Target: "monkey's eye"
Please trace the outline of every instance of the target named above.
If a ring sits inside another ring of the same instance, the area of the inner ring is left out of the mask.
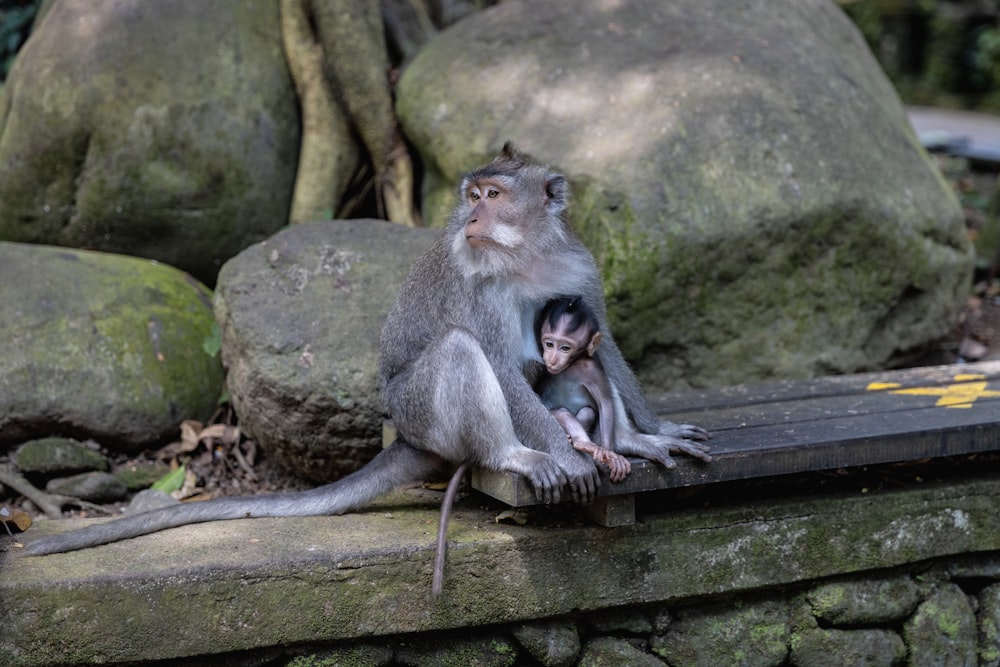
[[[568,345],[563,345],[560,347],[560,351],[569,353],[572,349],[572,347]]]
[[[490,188],[487,193],[487,197],[491,199],[494,199],[499,196],[499,191],[495,189],[491,188]]]
[[[552,341],[543,341],[543,346],[548,349],[553,349],[554,345]]]
[[[477,191],[473,190],[471,190],[468,195],[471,200],[474,201],[479,201],[480,197],[480,195]]]

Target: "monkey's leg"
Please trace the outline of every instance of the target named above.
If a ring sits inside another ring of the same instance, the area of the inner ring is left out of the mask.
[[[596,462],[609,467],[609,478],[614,482],[621,482],[631,471],[631,465],[626,458],[591,441],[584,423],[565,408],[557,408],[552,410],[553,415],[566,432],[574,449],[590,455]],[[585,419],[594,414],[591,408],[583,408],[577,415],[583,414]]]
[[[668,468],[676,468],[676,463],[670,455],[674,453],[682,453],[710,463],[709,446],[699,442],[667,435],[637,433],[631,430],[620,429],[617,435],[616,449],[622,454],[642,457],[659,463]]]
[[[575,416],[576,420],[580,423],[587,433],[592,432],[597,420],[597,415],[594,409],[588,406],[585,406],[578,411]]]
[[[557,502],[567,478],[555,459],[548,454],[528,448],[520,442],[515,432],[505,395],[489,361],[476,339],[464,329],[452,329],[424,351],[402,383],[389,387],[383,394],[398,430],[408,442],[421,449],[435,452],[453,463],[467,462],[497,471],[511,471],[527,477],[541,502]]]
[[[75,550],[121,540],[187,524],[242,518],[311,516],[341,514],[365,505],[377,497],[405,484],[423,480],[444,469],[446,463],[435,454],[414,449],[398,439],[362,468],[338,481],[307,491],[246,497],[229,497],[171,506],[53,536],[48,536],[29,542],[23,551],[30,556]]]

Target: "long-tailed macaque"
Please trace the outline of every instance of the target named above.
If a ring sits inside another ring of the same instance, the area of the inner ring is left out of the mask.
[[[593,311],[604,338],[596,354],[612,388],[616,450],[621,454],[645,457],[673,468],[671,453],[680,452],[708,461],[705,431],[699,427],[660,421],[652,411],[614,341],[607,325],[601,281],[593,257],[567,227],[568,186],[564,177],[549,168],[530,163],[508,144],[492,162],[462,178],[459,203],[439,241],[414,265],[387,318],[381,335],[378,377],[384,404],[400,436],[364,467],[338,481],[308,491],[249,497],[229,497],[165,508],[29,542],[24,552],[34,555],[79,549],[191,523],[250,517],[279,517],[341,514],[363,506],[392,489],[436,475],[462,463],[525,475],[542,503],[559,502],[567,485],[572,498],[585,503],[593,498],[600,480],[593,460],[575,450],[532,386],[543,369],[533,326],[544,304],[559,295],[579,294]]]
[[[541,314],[539,330],[539,341],[546,370],[536,388],[542,400],[565,431],[573,447],[592,456],[596,462],[606,465],[609,469],[609,478],[614,482],[622,481],[631,471],[629,460],[614,451],[614,426],[612,388],[595,355],[602,338],[596,319],[579,297],[565,297],[549,302]],[[592,441],[590,434],[596,425],[600,428],[597,432],[599,445]]]

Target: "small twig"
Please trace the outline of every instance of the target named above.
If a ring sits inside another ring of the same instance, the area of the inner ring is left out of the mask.
[[[239,446],[239,443],[234,443],[231,450],[240,467],[248,476],[250,480],[257,481],[258,477],[246,459]]]

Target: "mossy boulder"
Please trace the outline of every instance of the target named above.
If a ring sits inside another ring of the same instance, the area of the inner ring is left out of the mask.
[[[866,629],[848,630],[813,628],[794,638],[790,658],[790,664],[798,666],[821,667],[840,667],[844,665],[864,665],[868,667],[891,667],[902,664],[907,654],[906,646],[896,632],[883,629]]]
[[[28,244],[0,243],[0,284],[4,284],[4,297],[0,302],[0,340],[4,340],[4,354],[0,356],[0,445],[56,434],[90,437],[109,447],[132,450],[155,443],[173,434],[183,418],[208,419],[217,404],[224,378],[220,362],[205,351],[204,344],[214,331],[209,290],[185,273],[156,262],[117,255]]]
[[[778,601],[763,601],[743,606],[726,606],[681,612],[664,634],[655,636],[652,646],[654,652],[663,657],[669,664],[704,665],[734,664],[766,666],[783,664],[787,654],[790,634],[790,620],[788,606]]]
[[[102,454],[71,439],[58,437],[47,437],[23,443],[15,452],[15,461],[20,472],[37,476],[45,476],[64,475],[90,471],[107,471],[110,467],[108,461]]]
[[[975,614],[971,603],[959,586],[953,583],[944,583],[920,605],[903,626],[903,635],[912,657],[909,664],[919,667],[925,665],[961,665],[970,667],[977,664],[977,631]]]
[[[399,116],[426,163],[425,219],[441,224],[458,175],[491,156],[506,139],[567,174],[576,192],[571,221],[600,264],[617,339],[647,386],[713,385],[847,372],[893,364],[947,332],[967,295],[973,257],[958,203],[915,137],[899,99],[858,32],[835,4],[824,0],[773,0],[734,4],[725,0],[682,0],[666,3],[539,3],[511,0],[462,20],[433,38],[405,71],[397,90]]]
[[[215,297],[215,311],[222,337],[223,357],[228,369],[228,387],[242,427],[265,449],[292,470],[318,481],[330,481],[356,469],[377,453],[382,443],[383,408],[378,392],[376,372],[378,340],[384,319],[411,265],[439,235],[437,230],[406,228],[374,219],[307,223],[288,228],[264,242],[251,246],[226,263],[220,272]]]
[[[66,245],[153,258],[184,269],[210,285],[223,261],[251,243],[259,241],[286,224],[297,160],[300,129],[296,99],[281,46],[278,3],[267,0],[185,0],[163,3],[140,0],[69,0],[53,4],[19,53],[9,75],[0,112],[0,240]]]

